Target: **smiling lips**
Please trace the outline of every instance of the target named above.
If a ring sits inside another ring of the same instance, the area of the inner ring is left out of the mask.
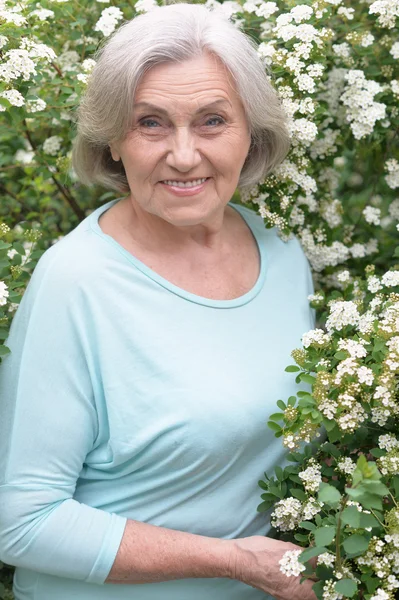
[[[166,190],[178,196],[190,196],[199,193],[203,190],[210,178],[203,178],[188,182],[182,182],[171,180],[161,181],[162,186],[164,186]]]
[[[175,180],[165,180],[161,182],[165,184],[166,185],[177,187],[182,187],[186,188],[195,187],[200,185],[204,183],[207,179],[208,178],[203,178],[199,179],[185,181]]]

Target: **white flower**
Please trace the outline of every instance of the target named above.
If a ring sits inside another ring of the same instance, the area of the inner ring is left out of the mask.
[[[8,288],[4,281],[0,281],[0,306],[4,306],[7,302],[7,299],[9,296]]]
[[[364,47],[369,47],[373,43],[375,38],[374,37],[371,33],[366,33],[362,35],[361,42],[361,46]]]
[[[102,32],[104,36],[109,36],[114,31],[116,27],[118,22],[124,18],[122,12],[119,8],[115,7],[110,7],[103,10],[100,18],[95,25],[94,30]]]
[[[43,147],[43,151],[47,154],[55,156],[57,154],[61,147],[62,138],[59,136],[52,136],[48,138],[44,141]]]
[[[0,4],[0,21],[4,21],[7,23],[11,23],[18,27],[20,27],[24,25],[27,25],[27,21],[26,18],[21,15],[17,13],[2,9],[3,4]]]
[[[351,281],[351,277],[349,271],[347,270],[345,270],[338,273],[337,276],[338,281],[342,283],[347,283]]]
[[[328,567],[334,566],[335,562],[335,556],[330,553],[326,552],[321,554],[317,557],[317,564],[320,565],[324,565]]]
[[[88,58],[83,61],[81,67],[82,65],[82,70],[85,72],[91,72],[95,65],[96,65],[96,61],[95,61],[92,59]]]
[[[387,271],[382,277],[381,281],[384,286],[389,287],[393,287],[399,285],[399,270],[397,271]]]
[[[374,276],[370,276],[367,280],[367,287],[370,292],[375,293],[382,289],[382,286],[378,277]]]
[[[275,505],[273,513],[271,515],[271,520],[272,526],[278,528],[282,531],[289,531],[293,529],[298,525],[302,518],[302,504],[297,498],[289,497],[278,501]]]
[[[350,124],[351,129],[355,139],[360,139],[372,133],[377,120],[383,120],[386,116],[386,105],[382,103],[378,103],[374,101],[374,96],[384,90],[378,82],[366,79],[362,70],[349,70],[345,77],[348,83],[346,89],[340,99],[344,106],[346,106],[346,119]]]
[[[262,17],[265,19],[269,19],[271,15],[278,11],[279,10],[276,3],[274,2],[261,2],[257,7],[255,11],[255,13],[258,17]],[[223,2],[222,6],[224,6],[227,2]]]
[[[357,370],[358,380],[359,378],[359,383],[364,384],[370,386],[372,385],[374,380],[374,376],[373,372],[370,368],[363,366]]]
[[[348,43],[344,42],[340,44],[334,44],[333,43],[332,48],[335,54],[340,57],[345,58],[349,57],[351,54],[351,49]]]
[[[313,13],[313,11],[312,7],[304,4],[300,5],[298,5],[291,9],[290,13],[296,23],[300,23],[303,21],[307,20],[312,17]]]
[[[24,105],[25,101],[25,100],[21,93],[14,89],[10,89],[12,90],[7,90],[1,93],[0,96],[6,98],[11,104],[11,105],[19,107]],[[4,106],[2,109],[5,110]]]
[[[32,11],[29,16],[36,16],[40,21],[44,21],[49,18],[53,18],[55,13],[51,10],[50,10],[42,8],[41,9],[37,9]]]
[[[352,475],[355,469],[356,469],[356,465],[353,460],[348,457],[347,457],[340,459],[337,464],[337,470],[345,474]]]
[[[390,50],[390,54],[392,55],[394,59],[399,59],[399,42],[395,42],[392,46]]]
[[[381,214],[381,209],[375,207],[369,206],[367,206],[363,211],[363,215],[367,223],[371,224],[378,225],[380,224]]]
[[[304,118],[300,118],[292,121],[289,125],[290,134],[297,139],[305,145],[308,145],[315,140],[318,131],[316,125],[312,122]]]
[[[339,331],[349,325],[357,325],[359,321],[360,317],[356,304],[351,301],[337,301],[330,302],[330,314],[326,323],[326,327],[328,331],[335,329]]]
[[[22,149],[18,149],[14,157],[15,160],[24,164],[28,164],[32,162],[34,159],[35,154],[34,151],[26,151]]]
[[[83,82],[83,83],[87,83],[88,79],[88,76],[89,75],[80,73],[76,75],[77,80]]]
[[[20,49],[22,50],[26,50],[30,58],[35,58],[44,59],[49,62],[57,58],[56,54],[53,49],[45,44],[41,43],[37,43],[27,38],[21,38]]]
[[[396,23],[396,17],[399,16],[399,0],[377,0],[370,5],[369,10],[369,14],[379,14],[378,21],[380,26],[390,29],[394,28]],[[374,600],[374,598],[369,599]]]
[[[0,79],[8,83],[9,82],[22,76],[25,81],[29,80],[32,75],[36,75],[35,63],[29,58],[29,54],[27,50],[13,49],[5,52],[4,57],[8,59],[2,64],[0,64]]]
[[[338,350],[344,350],[348,352],[351,358],[363,358],[367,356],[367,352],[364,346],[365,342],[358,342],[354,340],[350,339],[340,339],[338,343]]]
[[[302,335],[302,344],[305,349],[313,345],[319,348],[328,346],[330,340],[330,336],[321,329],[314,329]]]
[[[280,566],[280,571],[288,577],[293,576],[299,576],[306,568],[305,564],[300,563],[298,559],[300,554],[302,553],[302,550],[295,550],[293,551],[287,551],[279,562]]]
[[[298,474],[299,477],[303,482],[304,487],[306,491],[312,493],[317,492],[322,481],[321,472],[321,467],[314,460],[306,469]]]
[[[395,159],[388,159],[385,164],[385,169],[390,174],[385,176],[385,179],[388,185],[391,189],[395,189],[399,187],[399,162]]]
[[[8,42],[8,38],[6,36],[0,35],[0,49],[4,47]]]
[[[378,588],[374,594],[375,595],[371,596],[370,600],[390,600],[390,594],[385,591],[381,588]]]
[[[379,436],[378,441],[378,445],[380,449],[385,450],[389,452],[398,448],[399,448],[399,440],[392,434],[391,435],[390,433]]]
[[[154,1],[156,0],[138,0],[135,4],[135,8],[136,12],[148,12],[156,7],[158,7],[158,4]]]
[[[26,103],[26,109],[28,113],[33,113],[37,112],[42,111],[46,108],[47,105],[45,101],[40,98],[35,98],[37,99],[28,99]]]
[[[352,8],[339,7],[336,13],[344,17],[349,20],[353,20],[354,16],[354,9]]]

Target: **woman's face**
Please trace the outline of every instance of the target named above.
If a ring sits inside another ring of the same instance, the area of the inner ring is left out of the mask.
[[[110,145],[113,160],[122,160],[130,188],[130,198],[137,210],[143,210],[177,226],[192,225],[204,223],[223,213],[237,186],[239,176],[250,147],[250,133],[243,106],[235,90],[234,80],[217,57],[207,53],[200,57],[180,63],[165,63],[152,68],[144,75],[136,91],[132,127],[124,141]],[[202,178],[208,178],[198,191],[187,189],[173,193],[175,187],[161,182],[198,180]]]

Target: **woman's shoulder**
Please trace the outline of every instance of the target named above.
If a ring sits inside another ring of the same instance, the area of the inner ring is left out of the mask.
[[[39,259],[30,281],[30,287],[36,288],[44,286],[48,289],[63,289],[71,293],[73,288],[91,280],[99,275],[104,268],[104,264],[107,260],[107,246],[92,230],[89,216],[70,232],[46,250]]]

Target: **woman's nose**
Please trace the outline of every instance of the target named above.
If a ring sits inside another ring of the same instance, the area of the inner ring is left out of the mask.
[[[166,163],[170,166],[182,171],[190,171],[201,163],[201,157],[197,145],[195,135],[186,127],[177,127],[173,136],[171,136],[172,141],[171,146],[166,159]]]

